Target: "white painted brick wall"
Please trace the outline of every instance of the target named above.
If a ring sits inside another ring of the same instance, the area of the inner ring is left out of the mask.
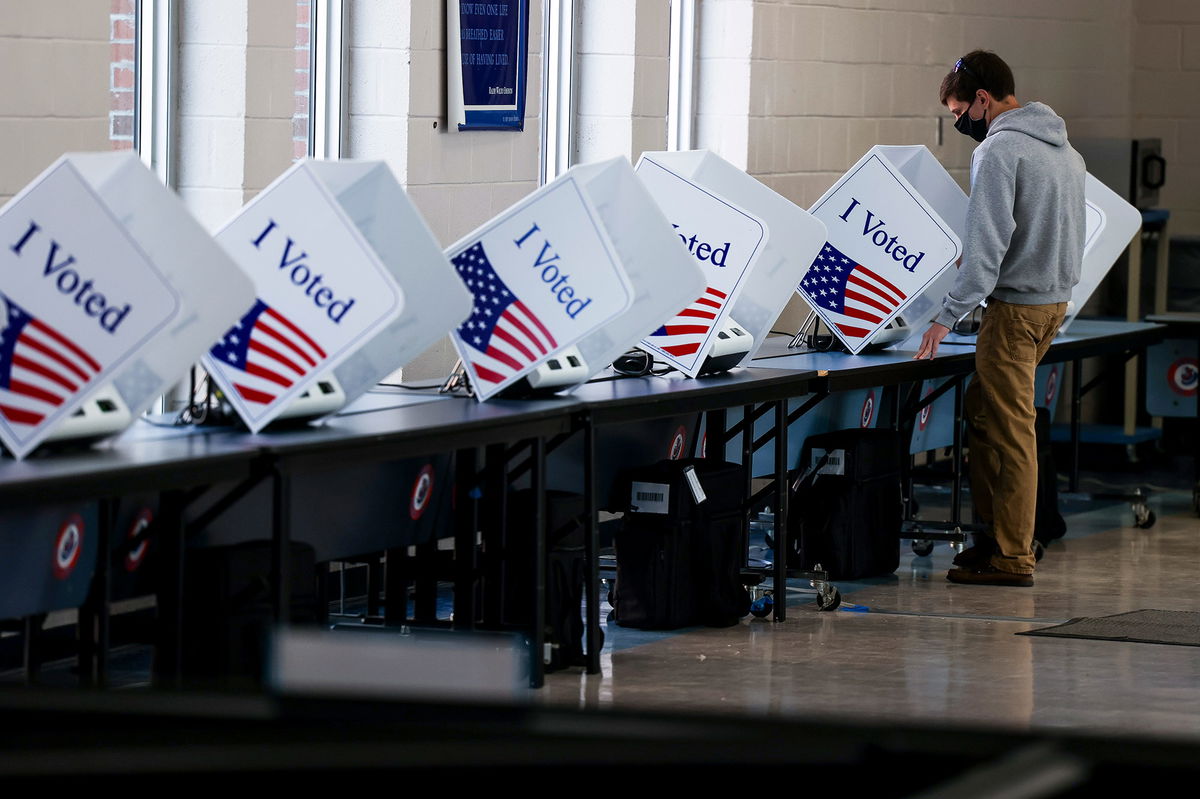
[[[245,151],[246,51],[248,24],[247,0],[188,0],[179,4],[180,30],[177,161],[179,194],[199,220],[210,230],[215,230],[236,213],[242,205],[244,174],[243,155]]]
[[[1168,163],[1167,180],[1159,195],[1159,206],[1171,210],[1171,235],[1200,233],[1200,160],[1200,2],[1181,2],[1177,0],[1134,0],[1136,26],[1133,39],[1131,91],[1132,99],[1132,135],[1163,139],[1163,154]]]
[[[670,17],[668,3],[628,0],[584,0],[579,7],[576,49],[577,91],[574,162],[584,163],[622,155],[634,162],[644,150],[658,150],[666,148],[666,115],[668,98]]]
[[[754,3],[750,0],[703,0],[699,5],[699,22],[696,77],[697,83],[695,146],[712,151],[740,168],[749,169],[751,144],[749,117],[753,91],[751,62],[754,40]],[[756,129],[757,150],[765,147],[764,133]],[[766,95],[760,95],[757,102],[761,110],[769,103]],[[769,84],[774,76],[763,72],[760,80]],[[755,154],[756,164],[762,156]]]
[[[409,3],[392,0],[358,0],[350,5],[348,31],[349,47],[348,70],[348,129],[345,133],[345,149],[350,158],[384,160],[400,182],[409,180],[409,146],[412,85],[410,66],[412,27],[412,11]],[[420,86],[417,92],[426,94],[432,87]]]
[[[873,143],[916,143],[928,145],[957,178],[964,179],[972,147],[951,128],[936,95],[940,81],[958,56],[975,47],[997,50],[1015,69],[1020,100],[1045,100],[1066,116],[1072,133],[1130,135],[1132,96],[1141,96],[1144,105],[1166,102],[1166,94],[1185,92],[1189,77],[1183,68],[1166,80],[1131,72],[1135,47],[1134,7],[1153,6],[1147,13],[1159,28],[1179,25],[1190,12],[1176,7],[1169,15],[1160,0],[1019,0],[1002,3],[986,0],[763,0],[747,4],[738,0],[704,2],[701,34],[700,139],[725,148],[741,114],[747,118],[745,163],[751,172],[780,189],[805,193],[785,195],[806,208]],[[1185,24],[1167,52],[1146,53],[1147,66],[1169,64],[1175,52],[1182,65],[1189,43]],[[748,76],[717,61],[738,53],[751,65]],[[752,26],[752,50],[748,54],[736,34],[748,23]],[[735,86],[742,80],[749,107],[739,111]],[[937,117],[944,117],[944,144],[937,146]],[[1149,49],[1159,40],[1153,33],[1138,35]],[[1098,102],[1096,86],[1114,87]]]

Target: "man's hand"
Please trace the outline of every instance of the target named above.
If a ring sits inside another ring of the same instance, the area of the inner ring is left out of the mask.
[[[932,359],[936,354],[940,343],[950,331],[949,328],[939,323],[934,322],[924,334],[921,341],[920,347],[913,359],[922,359],[927,358]]]

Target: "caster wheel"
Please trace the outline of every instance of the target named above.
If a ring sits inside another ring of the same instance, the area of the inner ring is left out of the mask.
[[[934,544],[932,541],[924,540],[913,540],[911,546],[913,553],[920,557],[926,557],[932,554],[934,548]]]
[[[773,598],[770,593],[765,593],[751,603],[750,612],[755,618],[764,618],[771,614],[773,607]]]
[[[1156,521],[1156,517],[1155,513],[1144,506],[1135,507],[1135,526],[1141,529],[1148,529],[1154,525]]]
[[[1042,542],[1035,540],[1033,546],[1033,550],[1035,558],[1035,561],[1040,561],[1043,559],[1045,552],[1045,548]]]
[[[831,586],[827,586],[820,589],[817,595],[817,603],[819,611],[830,611],[834,610],[840,605],[841,599],[840,593],[836,587]]]

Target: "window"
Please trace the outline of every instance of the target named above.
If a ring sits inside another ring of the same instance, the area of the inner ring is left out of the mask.
[[[575,54],[574,37],[576,13],[574,0],[545,0],[543,39],[543,62],[541,140],[542,160],[539,179],[541,185],[551,182],[570,167],[570,156],[572,149],[573,94],[574,80],[573,70]]]

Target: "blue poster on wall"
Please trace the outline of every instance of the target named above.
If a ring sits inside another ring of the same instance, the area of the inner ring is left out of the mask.
[[[522,130],[524,121],[528,41],[528,0],[509,0],[505,2],[471,2],[463,1],[447,3],[447,59],[448,115],[450,124],[460,130],[479,130],[483,129]]]

